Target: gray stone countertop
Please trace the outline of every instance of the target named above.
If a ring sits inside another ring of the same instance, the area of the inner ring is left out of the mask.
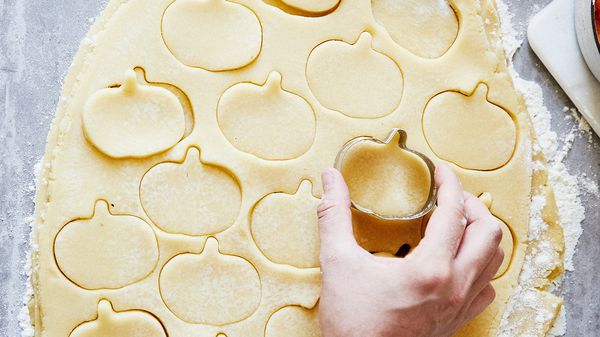
[[[0,0],[0,336],[12,337],[19,336],[18,316],[25,290],[26,276],[24,270],[30,228],[29,224],[34,207],[32,199],[34,194],[34,168],[44,153],[46,138],[59,96],[63,79],[82,39],[93,21],[105,6],[106,0],[57,0]],[[583,224],[584,230],[575,259],[576,270],[567,274],[562,289],[568,311],[567,336],[599,336],[600,325],[600,199],[593,194],[582,194],[586,210],[586,219]],[[560,135],[566,135],[575,125],[573,119],[568,119],[562,108],[574,106],[525,42],[514,58],[515,67],[524,79],[535,81],[543,87],[545,104],[553,115],[553,128]],[[597,136],[593,136],[592,143],[588,142],[588,136],[579,132],[565,161],[571,173],[577,176],[585,174],[597,181],[600,168],[600,142]],[[510,10],[514,15],[514,23],[519,31],[526,32],[528,19],[551,0],[506,0]]]

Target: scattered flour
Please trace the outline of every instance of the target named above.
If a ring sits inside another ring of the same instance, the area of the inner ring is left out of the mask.
[[[512,58],[524,39],[525,27],[516,29],[512,22],[514,15],[509,10],[507,4],[500,0],[497,3],[500,19],[500,27],[502,34],[502,46],[507,54],[509,69],[517,88],[523,95],[540,145],[533,148],[534,152],[542,151],[548,162],[548,180],[554,191],[560,219],[560,223],[564,230],[565,240],[565,252],[564,256],[565,270],[574,271],[573,259],[578,241],[583,231],[581,224],[585,217],[585,212],[581,198],[582,192],[598,195],[597,178],[591,178],[584,174],[571,174],[564,163],[573,143],[577,136],[587,135],[589,143],[592,143],[593,134],[589,125],[574,108],[564,107],[565,118],[574,121],[576,126],[561,138],[552,129],[552,115],[544,104],[542,88],[536,83],[522,79],[513,67]],[[553,318],[553,314],[544,310],[545,293],[534,290],[536,277],[554,269],[555,253],[549,242],[543,242],[533,248],[526,258],[515,295],[511,298],[501,324],[499,336],[514,337],[516,331],[526,323],[514,321],[519,314],[537,312],[531,334],[544,333],[543,324]],[[546,202],[535,195],[532,199],[531,208],[529,240],[535,240],[547,226],[541,216],[541,211]],[[548,336],[563,336],[566,332],[566,319],[565,308],[561,307],[559,315]],[[543,168],[542,163],[533,163],[534,171]]]
[[[26,289],[23,299],[23,305],[19,313],[18,319],[21,330],[21,334],[20,337],[33,337],[35,333],[29,310],[29,302],[33,299],[32,276],[34,266],[32,264],[32,256],[37,250],[37,244],[34,238],[35,224],[35,218],[32,216],[25,220],[30,226],[29,235],[29,248],[24,262],[23,263],[23,275],[27,278]],[[43,165],[43,158],[38,161],[34,167],[35,181],[31,185],[34,190],[35,188],[35,182],[39,181]]]
[[[578,129],[574,129],[561,138],[552,129],[552,114],[544,105],[542,88],[536,83],[522,79],[510,62],[510,70],[517,88],[523,95],[535,129],[541,149],[548,161],[549,181],[554,190],[562,226],[565,232],[565,268],[570,271],[574,270],[573,258],[579,238],[582,233],[581,224],[585,217],[585,210],[581,201],[581,192],[579,181],[576,175],[570,173],[563,162],[570,150],[577,132],[581,131],[589,133],[591,129],[583,119],[577,115],[576,110],[567,107],[568,117],[577,120]],[[498,1],[498,10],[500,14],[503,39],[503,45],[510,60],[523,41],[523,33],[516,31],[511,22],[513,15],[503,1]]]

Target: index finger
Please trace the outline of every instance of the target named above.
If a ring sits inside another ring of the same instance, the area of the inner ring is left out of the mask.
[[[454,258],[463,236],[467,222],[465,211],[463,188],[458,178],[447,164],[442,164],[437,167],[435,174],[435,182],[438,189],[437,198],[437,206],[430,219],[423,239],[419,247],[430,252],[434,252],[450,258]]]

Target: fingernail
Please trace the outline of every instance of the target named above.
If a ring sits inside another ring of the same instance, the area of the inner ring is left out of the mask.
[[[323,171],[322,176],[323,186],[324,190],[329,190],[333,184],[334,182],[334,178],[333,174],[330,169],[327,169]]]

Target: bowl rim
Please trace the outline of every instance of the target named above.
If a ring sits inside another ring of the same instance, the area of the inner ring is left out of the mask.
[[[594,39],[597,50],[600,55],[600,42],[598,32],[598,27],[596,19],[596,1],[598,0],[591,0],[591,13],[592,27],[592,31],[594,35]]]

